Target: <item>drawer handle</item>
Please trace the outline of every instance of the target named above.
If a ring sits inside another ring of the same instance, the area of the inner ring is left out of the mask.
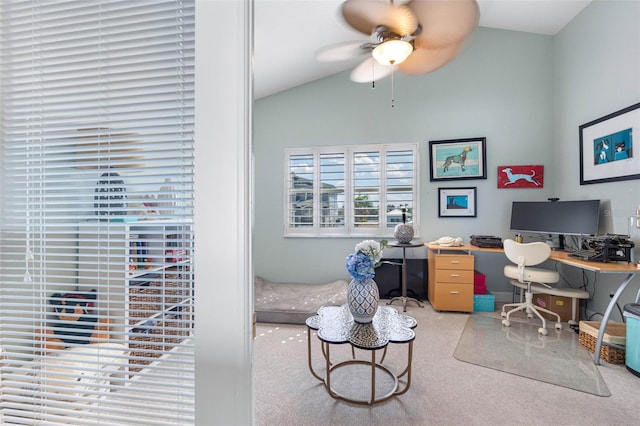
[[[458,264],[461,262],[457,260],[451,260],[451,263],[454,264]]]
[[[450,291],[451,294],[459,294],[459,291]]]
[[[451,277],[460,277],[460,275],[458,274],[450,274]]]

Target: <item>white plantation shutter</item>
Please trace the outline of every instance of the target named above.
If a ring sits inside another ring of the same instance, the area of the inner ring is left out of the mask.
[[[417,144],[401,144],[298,148],[285,148],[286,181],[285,186],[285,235],[295,237],[343,236],[378,237],[392,237],[394,228],[402,219],[401,210],[405,210],[407,219],[418,230],[418,185],[415,176],[417,168]]]
[[[344,211],[345,183],[344,181],[345,159],[344,153],[339,153],[321,153],[319,157],[319,164],[320,184],[319,191],[320,209],[319,207],[320,218],[319,222],[320,227],[329,228],[345,228]]]
[[[409,150],[386,151],[386,171],[385,175],[386,179],[386,221],[388,227],[393,227],[402,222],[402,214],[398,215],[398,211],[405,210],[406,223],[413,222],[416,229],[414,218],[414,212],[416,189],[415,173],[416,171],[416,159],[413,151]]]
[[[0,424],[89,424],[166,425],[193,424],[194,416],[192,219],[193,215],[194,0],[95,0],[17,1],[0,2],[0,58],[2,141],[1,279],[0,296]]]
[[[353,156],[353,185],[354,189],[353,210],[353,216],[354,228],[379,228],[380,223],[381,175],[381,154],[377,151],[370,151],[368,152],[356,152]]]

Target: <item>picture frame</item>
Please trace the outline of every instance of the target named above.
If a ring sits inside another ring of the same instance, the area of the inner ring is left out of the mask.
[[[497,189],[516,188],[544,188],[544,165],[507,165],[505,166],[498,166],[497,171]]]
[[[477,191],[476,187],[462,187],[458,188],[438,188],[438,217],[477,217],[477,198],[476,200]]]
[[[430,161],[429,167],[430,173],[430,181],[444,181],[474,179],[487,179],[486,164],[486,137],[477,137],[473,138],[444,140],[429,141]]]
[[[633,135],[640,135],[640,102],[615,112],[579,126],[580,185],[592,184],[627,180],[640,179],[640,155],[634,155],[634,144]]]

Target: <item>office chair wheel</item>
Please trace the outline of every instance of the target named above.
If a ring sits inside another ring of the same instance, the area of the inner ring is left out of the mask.
[[[527,313],[527,318],[531,319],[535,317],[534,316],[532,313]]]
[[[555,329],[557,330],[561,330],[562,328],[562,327],[561,323],[556,323],[555,325]]]
[[[501,312],[501,317],[504,318],[508,317],[507,316],[506,312],[504,311]]]
[[[541,335],[546,336],[548,333],[547,329],[542,327],[538,329],[538,331]]]
[[[510,325],[510,321],[507,319],[503,319],[502,322],[503,325],[507,327],[511,326]]]

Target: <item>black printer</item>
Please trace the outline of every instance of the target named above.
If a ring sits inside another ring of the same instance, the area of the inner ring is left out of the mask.
[[[502,238],[496,236],[482,235],[471,235],[470,239],[470,243],[475,246],[483,248],[503,248]]]

